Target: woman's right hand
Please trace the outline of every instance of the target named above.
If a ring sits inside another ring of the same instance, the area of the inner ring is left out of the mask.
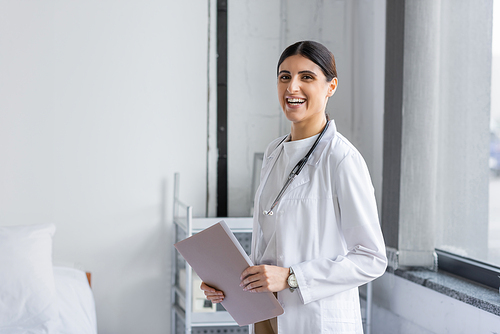
[[[213,303],[219,303],[223,301],[224,297],[224,296],[223,292],[215,289],[207,285],[206,285],[203,281],[200,287],[202,291],[203,290],[205,294],[207,299],[211,301]]]

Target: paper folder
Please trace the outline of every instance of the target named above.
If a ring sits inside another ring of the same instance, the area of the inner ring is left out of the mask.
[[[225,222],[221,221],[190,237],[175,244],[176,248],[203,281],[208,285],[224,292],[225,297],[222,304],[237,323],[242,326],[269,319],[285,313],[283,309],[272,292],[254,293],[246,292],[239,286],[241,273],[248,267],[254,265]]]

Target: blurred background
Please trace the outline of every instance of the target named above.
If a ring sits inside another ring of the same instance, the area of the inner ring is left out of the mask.
[[[52,222],[58,227],[54,240],[54,260],[76,262],[92,273],[99,333],[168,333],[170,329],[170,285],[171,233],[174,172],[181,172],[180,197],[194,208],[194,216],[220,217],[220,208],[225,206],[224,216],[243,217],[251,215],[255,153],[261,153],[271,140],[290,131],[288,121],[283,117],[276,95],[276,64],[282,49],[298,40],[312,39],[324,44],[335,54],[340,86],[327,107],[339,130],[360,150],[369,167],[381,212],[383,176],[386,52],[392,48],[386,44],[387,2],[383,0],[223,0],[227,10],[227,74],[226,127],[217,126],[220,113],[218,56],[220,33],[217,23],[219,0],[172,1],[168,0],[121,1],[115,0],[59,1],[0,0],[0,225],[18,225]],[[500,5],[498,0],[470,1],[406,1],[405,54],[405,78],[421,78],[405,89],[404,102],[432,111],[436,118],[429,128],[437,129],[434,145],[436,152],[435,197],[437,221],[429,231],[435,247],[500,267]],[[419,333],[430,333],[425,320],[403,320],[380,301],[379,324],[398,323],[392,328],[420,328]],[[419,94],[425,85],[432,85],[433,102]],[[412,37],[419,30],[432,41],[427,45]],[[226,137],[227,152],[221,155],[218,137]],[[220,180],[227,189],[226,200],[220,199]],[[424,57],[412,51],[411,44],[429,53]],[[223,176],[217,166],[222,160],[228,164]],[[457,318],[466,313],[467,309],[455,312]]]

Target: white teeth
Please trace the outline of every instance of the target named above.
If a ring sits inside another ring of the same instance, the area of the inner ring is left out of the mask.
[[[289,99],[286,100],[290,103],[301,103],[305,102],[305,99],[293,98]]]

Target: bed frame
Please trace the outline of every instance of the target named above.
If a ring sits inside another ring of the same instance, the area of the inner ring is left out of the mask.
[[[90,272],[86,272],[86,276],[90,287],[91,287],[91,274]]]

